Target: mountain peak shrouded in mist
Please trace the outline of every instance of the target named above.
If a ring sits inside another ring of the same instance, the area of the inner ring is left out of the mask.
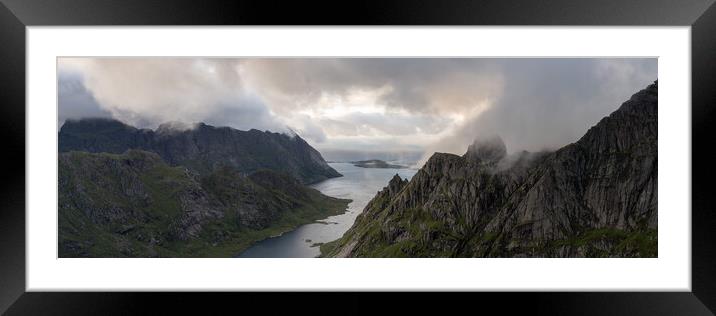
[[[532,153],[523,150],[506,157],[504,144],[498,138],[490,137],[475,142],[464,156],[436,152],[411,179],[399,189],[385,190],[378,193],[357,218],[355,223],[339,240],[322,246],[323,256],[350,257],[657,257],[658,192],[657,135],[658,87],[655,83],[635,94],[615,111],[588,130],[577,142],[566,145],[556,151]],[[474,161],[499,162],[496,169]],[[388,186],[399,183],[394,178]]]
[[[166,122],[159,125],[155,131],[158,134],[171,134],[179,132],[182,132],[194,129],[200,127],[200,125],[204,123],[188,123],[179,121],[169,121],[171,122]]]
[[[76,151],[101,152],[120,154],[129,149],[141,149],[157,153],[171,165],[184,165],[197,173],[204,174],[212,172],[218,168],[228,166],[245,173],[250,173],[263,169],[285,172],[306,184],[316,182],[341,175],[327,164],[319,152],[297,136],[291,137],[285,134],[255,130],[243,131],[228,127],[216,127],[202,123],[190,124],[172,122],[160,125],[156,130],[138,129],[118,121],[109,119],[84,119],[67,121],[59,131],[59,152]]]
[[[495,135],[491,135],[493,136],[481,137],[476,138],[468,148],[465,157],[469,159],[476,160],[486,163],[496,163],[498,162],[507,156],[507,150],[504,142],[501,137]]]
[[[67,119],[61,127],[61,129],[67,132],[80,131],[96,131],[98,132],[110,130],[138,130],[134,127],[115,119],[100,117],[90,117],[92,118],[72,119]]]

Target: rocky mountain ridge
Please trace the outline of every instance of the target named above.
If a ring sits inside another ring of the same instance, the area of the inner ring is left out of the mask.
[[[476,141],[463,156],[436,152],[409,182],[396,177],[370,201],[353,226],[341,239],[321,246],[323,256],[342,257],[657,257],[657,133],[658,87],[656,82],[633,96],[614,112],[589,129],[581,139],[554,152],[536,153],[521,152],[507,157],[505,146],[498,137]]]
[[[319,153],[298,135],[291,136],[284,134],[255,130],[243,131],[227,127],[215,127],[201,123],[194,125],[175,123],[166,123],[159,126],[156,130],[138,129],[116,120],[96,119],[67,120],[59,131],[59,152],[73,151],[102,152],[120,154],[130,149],[139,149],[157,153],[168,163],[173,166],[184,166],[200,174],[208,174],[223,167],[231,167],[247,175],[263,168],[288,173],[306,185],[341,175],[327,164]]]

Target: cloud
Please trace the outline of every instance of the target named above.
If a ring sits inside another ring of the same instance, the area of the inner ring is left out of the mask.
[[[479,59],[417,58],[348,58],[344,59],[322,58],[313,59],[252,59],[242,62],[242,68],[247,76],[246,85],[268,99],[271,104],[286,110],[293,110],[306,107],[330,107],[338,103],[350,102],[351,93],[361,92],[368,97],[366,101],[413,112],[435,113],[441,111],[453,112],[476,106],[485,100],[499,96],[503,79],[495,67],[489,62]],[[320,102],[327,96],[334,96],[334,102]]]
[[[466,120],[449,135],[428,147],[428,152],[439,151],[458,153],[463,153],[468,144],[481,135],[500,135],[507,145],[508,152],[515,152],[521,150],[538,151],[546,149],[555,149],[575,141],[602,118],[615,110],[632,95],[657,79],[657,70],[656,59],[552,59],[517,59],[500,61],[505,79],[504,93],[489,109]]]
[[[218,126],[229,126],[243,130],[256,129],[287,133],[289,129],[288,125],[279,118],[272,114],[269,109],[259,98],[250,96],[241,96],[225,101],[221,101],[214,104],[209,114],[206,115],[204,119],[196,119],[195,122],[204,122],[211,125]]]
[[[158,124],[164,121],[200,121],[217,114],[216,110],[226,104],[240,105],[242,91],[238,72],[230,70],[236,61],[217,59],[164,58],[62,58],[60,62],[60,71],[68,69],[80,72],[83,76],[84,84],[103,108],[117,118],[131,124],[146,122]]]
[[[112,117],[111,113],[103,109],[94,98],[92,94],[85,88],[80,74],[67,72],[68,73],[60,73],[58,77],[58,103],[61,108],[58,112],[58,129],[68,119],[73,119],[85,117],[103,117],[107,118]]]
[[[379,151],[424,151],[429,155],[436,151],[463,153],[476,137],[483,134],[500,135],[510,152],[558,147],[574,141],[599,120],[614,110],[632,94],[657,79],[657,61],[653,58],[330,58],[60,58],[58,85],[75,86],[75,90],[60,91],[60,120],[72,116],[110,116],[140,127],[154,127],[166,121],[202,122],[244,129],[254,128],[282,132],[293,130],[318,148],[337,150],[344,148]]]
[[[410,135],[423,133],[432,134],[438,133],[447,127],[452,121],[444,117],[419,114],[387,112],[389,113],[373,113],[351,112],[332,119],[320,119],[321,124],[328,133],[338,136],[379,135]]]

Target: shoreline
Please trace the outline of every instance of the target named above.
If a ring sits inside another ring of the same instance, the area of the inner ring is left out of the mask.
[[[307,225],[318,223],[329,218],[329,217],[341,215],[348,213],[349,209],[348,205],[354,201],[350,199],[339,198],[327,195],[325,195],[330,197],[341,201],[345,203],[345,207],[342,207],[343,211],[339,212],[333,212],[327,215],[323,215],[321,218],[313,219],[286,229],[282,230],[277,234],[274,234],[267,237],[255,240],[251,242],[244,248],[234,254],[231,258],[239,258],[244,252],[257,244],[257,243],[271,239],[281,237],[285,234],[295,231],[304,226]]]

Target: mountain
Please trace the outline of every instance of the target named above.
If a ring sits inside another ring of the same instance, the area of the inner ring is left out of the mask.
[[[554,152],[536,153],[522,152],[507,156],[504,142],[498,137],[476,141],[463,156],[436,152],[408,182],[396,175],[369,203],[353,225],[341,239],[321,246],[322,255],[332,257],[657,257],[657,131],[658,87],[656,82],[634,95],[614,112],[589,129],[581,139]]]
[[[305,223],[345,212],[349,200],[328,197],[316,190],[305,186],[293,177],[285,173],[261,168],[247,176],[234,168],[224,166],[204,175],[199,175],[184,167],[168,165],[157,153],[140,150],[129,150],[122,154],[96,153],[72,151],[59,154],[58,177],[59,185],[58,216],[60,257],[232,257],[256,241],[285,232]],[[107,148],[119,148],[121,142],[133,142],[146,132],[129,129],[135,133],[135,138],[120,138],[118,142],[108,142]],[[128,129],[123,125],[113,123],[116,128]],[[121,131],[119,135],[132,135]]]
[[[178,123],[164,123],[155,130],[139,129],[111,119],[66,120],[59,133],[59,152],[73,151],[102,152],[120,154],[129,149],[139,149],[157,153],[172,166],[184,166],[200,174],[207,174],[226,166],[247,174],[263,169],[285,172],[306,184],[314,183],[341,175],[327,164],[319,153],[298,135],[290,136],[283,134],[256,130],[242,131],[227,127],[215,127],[201,123],[191,126]]]

